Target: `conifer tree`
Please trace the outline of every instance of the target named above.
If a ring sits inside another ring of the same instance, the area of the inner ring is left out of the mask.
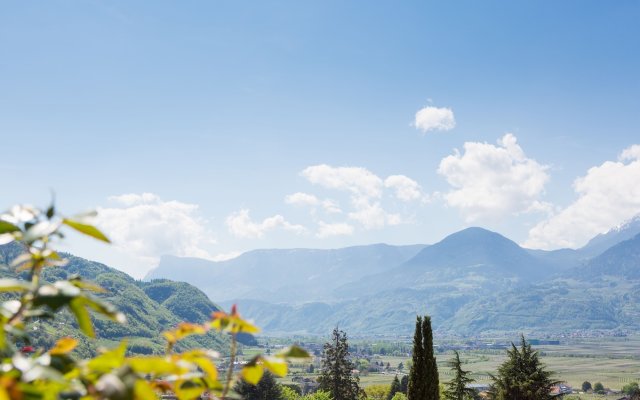
[[[412,365],[410,371],[407,392],[408,400],[423,400],[425,391],[424,390],[424,353],[422,333],[422,317],[417,315],[413,344]]]
[[[409,379],[408,375],[405,375],[401,378],[400,383],[400,388],[402,393],[406,395],[408,390],[408,383]]]
[[[507,352],[507,358],[499,368],[497,376],[492,376],[493,382],[491,390],[492,399],[497,400],[547,400],[553,398],[551,393],[552,387],[559,382],[551,379],[553,373],[546,370],[545,366],[539,361],[538,353],[532,350],[531,345],[526,342],[523,335],[521,341],[520,348],[516,347],[512,342],[512,347]]]
[[[387,400],[391,400],[394,396],[396,393],[401,392],[401,385],[400,380],[399,380],[397,375],[395,375],[394,379],[391,384],[391,386],[389,392],[387,396]]]
[[[273,374],[268,371],[265,371],[264,375],[257,385],[252,385],[242,380],[237,382],[234,388],[235,392],[239,394],[243,400],[279,400],[283,398],[280,387],[274,378]]]
[[[448,363],[454,374],[454,378],[445,385],[444,399],[449,400],[472,400],[475,395],[475,390],[466,387],[475,380],[469,377],[471,371],[466,371],[462,369],[462,363],[458,352],[454,350],[454,358]]]
[[[432,330],[430,317],[425,315],[422,322],[422,331],[425,369],[425,400],[439,400],[439,378],[436,360],[434,355]]]
[[[416,322],[416,326],[414,334],[414,338],[412,364],[410,372],[407,393],[408,400],[439,400],[439,381],[436,362],[433,350],[433,341],[431,325],[431,321],[429,316],[422,317],[418,316]]]
[[[332,338],[330,342],[325,343],[323,353],[322,370],[318,379],[319,386],[318,390],[329,392],[334,400],[357,400],[360,392],[359,383],[359,377],[353,375],[352,372],[355,367],[349,358],[348,345],[346,333],[335,328],[332,334]]]

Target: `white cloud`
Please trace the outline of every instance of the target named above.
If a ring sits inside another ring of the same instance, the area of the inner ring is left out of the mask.
[[[640,160],[640,145],[633,145],[621,152],[619,159],[621,161],[627,161]]]
[[[334,167],[324,164],[307,167],[300,174],[310,182],[331,189],[347,190],[354,194],[361,196],[374,197],[379,197],[382,195],[383,181],[376,175],[364,168],[356,167]]]
[[[325,211],[326,212],[330,214],[337,214],[342,213],[342,209],[341,209],[339,204],[335,201],[330,199],[326,199],[322,202],[322,206]]]
[[[285,196],[285,203],[293,205],[312,206],[317,206],[320,202],[316,196],[306,193],[298,192],[293,194]]]
[[[329,199],[320,200],[314,195],[306,193],[300,192],[296,192],[296,193],[285,196],[285,203],[296,206],[307,206],[313,208],[313,213],[315,213],[315,208],[319,206],[328,214],[332,214],[341,213],[342,211],[339,205],[335,200]]]
[[[198,213],[199,205],[184,203],[177,201],[163,201],[159,196],[149,193],[141,194],[125,194],[108,198],[115,206],[98,208],[98,215],[96,223],[107,235],[112,241],[116,249],[138,260],[142,265],[142,269],[147,269],[157,264],[160,256],[167,254],[192,257],[211,258],[210,253],[204,248],[216,242],[206,227],[207,222]]]
[[[325,238],[333,236],[352,235],[354,231],[354,227],[346,223],[326,223],[320,220],[318,231],[316,236],[320,238]]]
[[[384,183],[385,187],[394,189],[396,197],[402,201],[407,202],[419,199],[423,197],[419,184],[414,180],[403,175],[391,175],[385,179]]]
[[[307,231],[303,226],[289,223],[282,215],[276,215],[266,218],[261,222],[253,222],[250,217],[248,209],[243,209],[228,216],[226,220],[226,224],[230,233],[239,238],[259,238],[263,237],[265,233],[279,228],[299,234],[304,233]]]
[[[456,124],[452,109],[448,108],[440,108],[432,106],[428,106],[419,110],[415,115],[415,120],[414,124],[416,128],[420,130],[424,133],[435,130],[446,131],[453,129]]]
[[[323,164],[308,167],[300,173],[310,182],[321,186],[325,188],[343,191],[350,194],[351,209],[346,216],[351,220],[357,222],[365,229],[379,229],[387,225],[395,225],[410,221],[397,214],[388,213],[383,207],[381,201],[386,188],[393,190],[395,198],[405,202],[428,197],[422,194],[419,184],[410,178],[403,175],[391,175],[384,180],[367,169],[359,167],[336,167]],[[321,203],[327,213],[342,213],[341,208],[332,200],[327,199]]]
[[[577,247],[585,244],[590,238],[611,228],[640,213],[640,145],[633,145],[623,151],[617,161],[607,161],[600,165],[589,169],[586,175],[575,180],[573,186],[578,198],[570,205],[556,214],[538,224],[530,230],[528,240],[523,244],[528,247],[548,249],[562,247]]]
[[[547,167],[526,156],[513,134],[507,134],[498,141],[498,147],[487,143],[469,142],[464,143],[464,155],[457,152],[441,160],[438,171],[454,189],[442,195],[448,205],[459,209],[466,220],[470,222],[479,219],[501,217],[542,210],[548,210],[550,206],[539,199],[548,180]]]

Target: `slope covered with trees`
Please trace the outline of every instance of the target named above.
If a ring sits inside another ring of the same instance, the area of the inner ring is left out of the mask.
[[[70,255],[64,254],[68,261],[67,265],[43,270],[42,279],[48,282],[68,279],[76,274],[85,280],[94,282],[106,290],[100,297],[117,307],[127,317],[127,324],[121,325],[104,318],[93,317],[98,342],[83,341],[80,350],[88,354],[94,351],[98,344],[107,345],[128,337],[130,352],[143,354],[162,353],[167,342],[157,333],[168,329],[183,321],[201,323],[209,319],[212,312],[221,310],[211,302],[202,291],[185,283],[166,281],[142,282],[136,280],[124,273],[99,263]],[[57,339],[64,336],[80,337],[77,324],[69,313],[62,313],[55,322],[42,321],[39,325],[35,340],[37,344],[49,346]],[[12,278],[27,279],[29,273],[17,271],[9,265],[24,249],[16,242],[0,246],[0,265],[6,266],[0,270],[0,278]],[[218,334],[210,333],[206,335],[186,339],[179,345],[185,348],[205,347],[210,348],[228,348],[228,339]]]

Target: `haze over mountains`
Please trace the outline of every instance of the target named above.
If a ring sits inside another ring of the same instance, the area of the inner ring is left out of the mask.
[[[223,263],[191,258],[164,257],[157,268],[148,273],[146,279],[163,278],[186,281],[200,288],[211,298],[223,305],[237,302],[246,316],[252,317],[268,333],[326,333],[337,324],[354,334],[410,334],[416,313],[430,313],[437,329],[451,333],[470,335],[491,331],[604,329],[635,328],[640,309],[633,300],[640,298],[640,220],[636,218],[628,223],[592,239],[585,247],[577,250],[565,249],[553,251],[529,250],[498,234],[481,228],[469,228],[451,235],[434,245],[393,246],[380,244],[331,250],[296,249],[286,250],[255,250]]]

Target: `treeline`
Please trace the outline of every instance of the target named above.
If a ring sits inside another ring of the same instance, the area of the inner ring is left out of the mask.
[[[372,385],[361,389],[355,364],[350,357],[346,333],[337,329],[333,331],[331,340],[324,345],[322,357],[322,365],[316,386],[311,386],[310,393],[302,393],[302,387],[295,385],[279,385],[271,375],[266,375],[258,385],[254,386],[241,382],[236,387],[236,391],[246,400],[359,400],[363,399],[382,400],[473,400],[483,398],[498,400],[548,400],[558,396],[551,391],[559,383],[540,361],[538,352],[534,351],[523,335],[518,346],[514,344],[507,351],[507,358],[498,369],[495,375],[491,375],[492,383],[482,395],[474,388],[471,373],[463,368],[463,363],[456,350],[448,364],[453,378],[447,382],[440,383],[434,351],[430,316],[418,317],[416,321],[409,374],[400,378],[396,375],[390,385]]]

